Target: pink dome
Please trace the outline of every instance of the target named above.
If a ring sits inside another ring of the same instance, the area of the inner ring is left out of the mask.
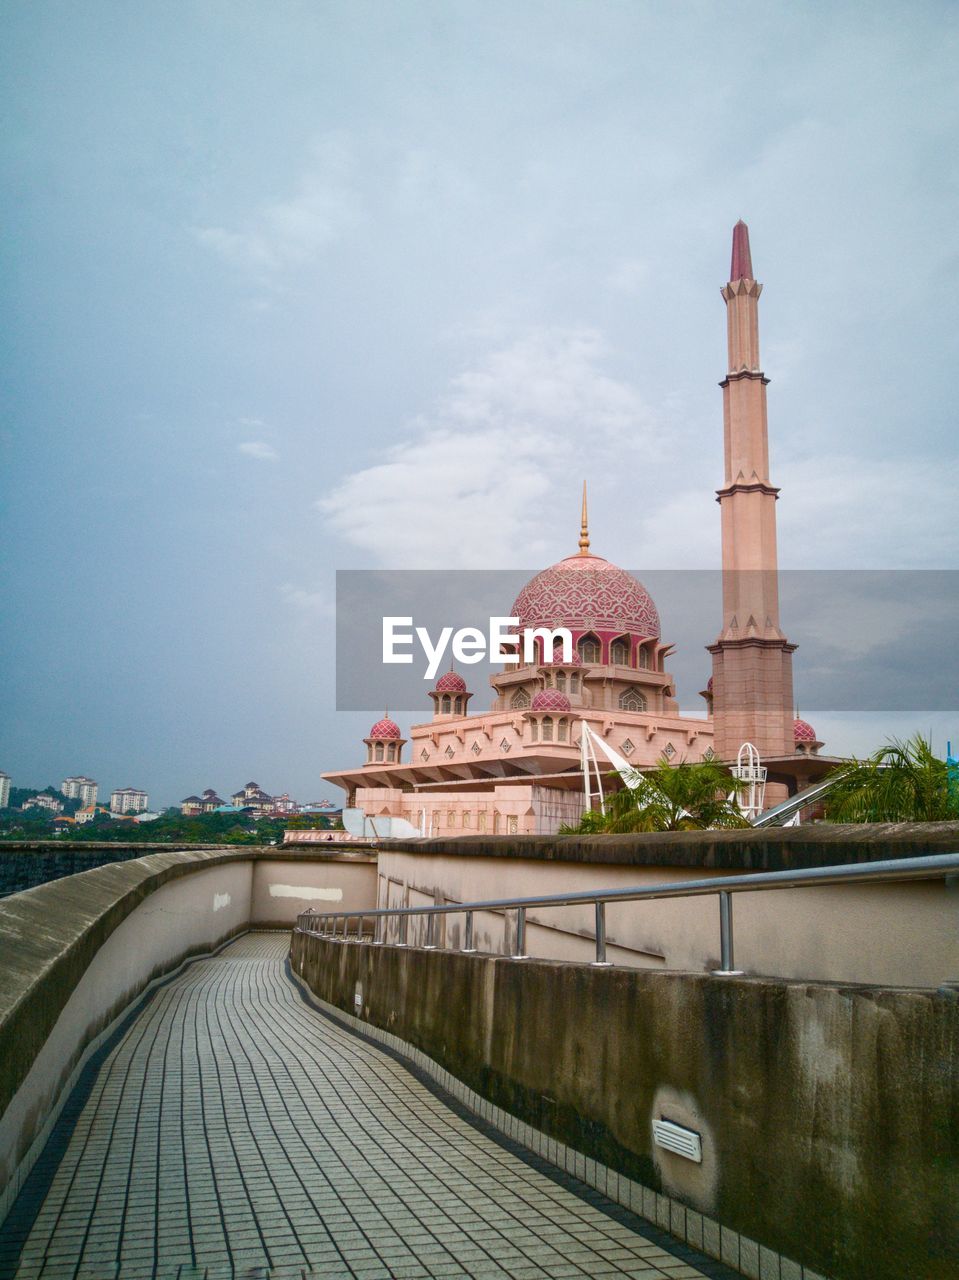
[[[371,729],[368,736],[373,739],[398,739],[402,736],[399,726],[392,720],[388,718],[383,718],[374,724]]]
[[[459,674],[452,670],[441,676],[435,687],[435,692],[442,692],[465,693],[467,689],[465,681]]]
[[[574,647],[571,651],[571,657],[569,661],[564,661],[562,654],[562,646],[558,646],[553,650],[552,665],[569,666],[582,667],[582,659]]]
[[[800,719],[794,719],[794,740],[798,742],[813,742],[817,741],[817,736],[813,727],[807,721]]]
[[[571,703],[566,695],[553,689],[545,689],[536,693],[531,704],[531,711],[544,711],[567,712],[571,711]]]
[[[570,556],[534,576],[521,590],[510,611],[511,616],[518,616],[520,629],[542,626],[567,626],[571,631],[580,633],[596,630],[627,633],[645,638],[659,638],[660,620],[654,603],[640,583],[628,573],[601,557],[587,554]]]

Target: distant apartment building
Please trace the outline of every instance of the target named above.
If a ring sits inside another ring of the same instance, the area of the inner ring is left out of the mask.
[[[274,803],[273,797],[264,792],[257,783],[250,781],[243,788],[231,796],[231,803],[238,808],[248,809],[257,815],[263,814],[271,811]]]
[[[149,795],[144,791],[130,787],[113,790],[110,800],[110,811],[114,814],[140,813],[147,810],[149,806]]]
[[[36,808],[43,808],[55,814],[60,813],[63,808],[63,803],[58,799],[53,796],[41,793],[28,798],[23,805],[23,809]]]
[[[185,816],[197,816],[201,814],[213,812],[224,805],[224,802],[213,789],[206,789],[200,796],[192,795],[181,802],[181,813]]]
[[[9,776],[4,772],[0,771],[0,808],[7,807],[9,803],[11,780]]]
[[[98,792],[98,782],[86,776],[77,776],[64,779],[61,785],[61,791],[69,799],[78,799],[84,807],[96,804]]]

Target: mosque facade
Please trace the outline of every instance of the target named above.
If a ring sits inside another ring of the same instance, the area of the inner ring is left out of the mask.
[[[535,575],[522,589],[508,614],[519,619],[519,630],[565,627],[572,635],[572,653],[545,653],[539,641],[535,661],[514,664],[490,678],[494,700],[487,711],[470,710],[473,694],[458,671],[444,673],[430,693],[432,716],[411,726],[408,739],[388,715],[373,725],[364,741],[366,759],[356,767],[323,775],[347,791],[347,804],[372,817],[403,818],[429,837],[485,834],[553,834],[564,823],[577,823],[585,806],[580,740],[582,722],[630,764],[642,768],[665,761],[734,760],[742,743],[753,742],[769,772],[768,802],[783,798],[820,777],[829,765],[813,728],[793,713],[792,645],[780,629],[775,507],[779,492],[769,478],[766,385],[759,358],[758,300],[763,286],[754,279],[747,226],[741,221],[734,228],[730,279],[722,291],[727,310],[728,370],[723,382],[725,475],[717,496],[721,508],[723,611],[718,637],[707,648],[713,660],[701,717],[680,714],[668,658],[674,647],[663,640],[657,607],[638,579],[590,550],[585,486],[578,551]]]

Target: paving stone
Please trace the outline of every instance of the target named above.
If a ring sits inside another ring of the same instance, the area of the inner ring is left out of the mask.
[[[46,1153],[36,1167],[47,1176],[38,1204],[17,1203],[0,1235],[0,1265],[5,1276],[103,1280],[118,1273],[126,1280],[219,1280],[219,1276],[369,1280],[570,1278],[621,1275],[653,1280],[702,1274],[642,1234],[639,1220],[617,1221],[603,1195],[548,1176],[449,1105],[396,1058],[309,1006],[284,971],[288,936],[247,934],[216,957],[196,963],[159,989],[106,1055],[58,1164]],[[627,1180],[608,1176],[596,1162],[537,1134],[504,1113],[483,1105],[483,1112],[509,1131],[551,1153],[578,1177],[622,1193]],[[635,1183],[628,1198],[650,1217],[670,1221],[666,1197],[647,1199]]]

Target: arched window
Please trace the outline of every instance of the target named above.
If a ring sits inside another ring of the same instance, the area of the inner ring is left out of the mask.
[[[441,700],[441,714],[450,714],[451,708],[451,700],[450,695],[444,694]]]
[[[601,658],[601,648],[599,640],[595,635],[587,634],[580,639],[578,643],[578,651],[583,663],[598,664]]]
[[[579,677],[578,673],[574,672],[570,676],[570,692],[574,694],[578,693],[579,689]]]
[[[566,674],[562,671],[557,671],[555,679],[555,686],[557,691],[565,693],[566,687]]]
[[[512,709],[523,709],[529,707],[530,703],[530,696],[527,690],[521,687],[514,692],[510,701],[510,705]]]
[[[618,638],[612,643],[610,658],[613,665],[629,665],[629,641],[623,638]]]
[[[470,811],[464,811],[463,815],[462,824],[464,829],[470,828],[472,823],[472,819]]]
[[[530,738],[532,742],[538,741],[538,723],[536,719],[531,719],[530,724]]]
[[[487,828],[487,815],[485,811],[478,814],[477,825],[478,831],[485,832]]]
[[[396,757],[396,743],[389,743],[387,749],[387,760],[390,762],[394,762]]]
[[[638,689],[634,687],[629,687],[620,694],[619,701],[619,707],[624,710],[635,712],[643,712],[647,710],[647,700],[645,695]]]
[[[542,740],[545,742],[551,742],[553,739],[553,720],[551,716],[544,716],[542,722]]]
[[[558,723],[558,741],[565,742],[568,740],[568,722],[566,718],[561,718]]]
[[[457,696],[454,701],[454,713],[458,715],[462,713],[462,698],[459,696]]]
[[[649,669],[650,665],[650,656],[649,651],[645,646],[641,646],[639,650],[638,659],[638,664],[641,669]]]
[[[384,755],[384,744],[381,742],[376,742],[375,747],[374,755],[377,762],[383,761]]]
[[[550,671],[546,671],[544,675],[544,681],[545,687],[552,687],[552,674]]]
[[[494,811],[493,816],[493,834],[499,834],[501,825],[501,816],[498,811]]]
[[[450,829],[453,829],[455,826],[455,812],[451,810],[447,812],[447,824]]]

